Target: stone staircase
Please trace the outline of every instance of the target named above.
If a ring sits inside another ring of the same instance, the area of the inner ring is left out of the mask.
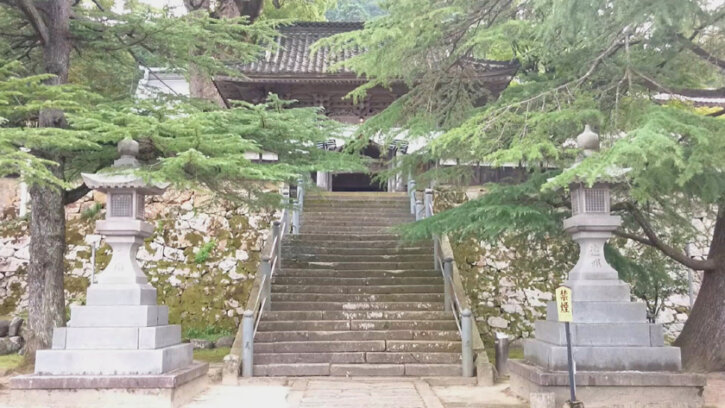
[[[283,265],[272,281],[272,309],[263,313],[254,342],[254,376],[461,376],[461,345],[459,332],[452,314],[443,310],[443,277],[433,267],[432,243],[401,244],[396,235],[389,230],[390,226],[414,220],[409,210],[409,200],[404,193],[327,193],[306,198],[300,235],[287,235],[283,247]]]

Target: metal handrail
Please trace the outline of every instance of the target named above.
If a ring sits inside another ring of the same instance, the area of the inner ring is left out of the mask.
[[[291,226],[288,208],[284,208],[279,220],[272,221],[271,233],[272,239],[266,244],[262,252],[262,259],[259,266],[258,271],[242,320],[241,356],[242,362],[242,376],[247,377],[253,376],[253,358],[254,340],[263,312],[271,309],[271,287],[272,279],[276,271],[282,268],[282,255],[281,251],[283,240],[288,230],[295,234],[299,234],[300,216],[304,200],[304,190],[303,179],[298,179],[297,198],[293,200],[292,213],[292,222]],[[286,207],[289,203],[289,191],[283,191],[282,203]]]
[[[454,261],[452,257],[445,257],[442,247],[441,237],[433,234],[433,241],[434,269],[441,271],[444,282],[444,310],[452,312],[462,341],[462,374],[465,378],[474,376],[473,361],[473,316],[467,301],[465,305],[461,302],[453,277],[453,269]],[[424,190],[424,200],[416,199],[415,181],[411,181],[412,186],[409,191],[411,206],[411,211],[415,216],[416,221],[430,217],[434,215],[433,200],[433,189]]]

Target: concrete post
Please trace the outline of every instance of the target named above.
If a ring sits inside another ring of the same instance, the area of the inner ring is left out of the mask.
[[[432,210],[433,200],[433,190],[428,188],[429,189],[425,189],[424,197],[425,217],[426,218],[431,217],[433,214]]]
[[[303,207],[305,191],[304,188],[304,180],[301,176],[297,181],[297,199],[299,203],[300,208],[302,208]]]
[[[462,360],[462,377],[473,377],[474,373],[472,340],[472,313],[470,309],[464,309],[461,313]]]
[[[415,203],[415,217],[416,221],[421,220],[425,217],[424,208],[422,200],[418,199]]]
[[[441,271],[439,254],[440,250],[440,238],[436,235],[433,240],[434,248],[433,252],[434,256],[434,270],[436,271]]]
[[[495,346],[495,365],[498,376],[504,376],[508,375],[508,370],[507,365],[509,349],[509,339],[507,335],[503,333],[496,333]]]
[[[261,262],[261,271],[264,275],[264,282],[261,288],[261,300],[264,301],[263,311],[269,311],[271,307],[271,295],[270,297],[271,289],[271,267],[272,263],[271,259],[269,255],[263,255]]]
[[[243,315],[242,324],[242,377],[253,377],[253,350],[254,346],[253,342],[254,332],[254,313],[250,310],[246,310]]]
[[[444,279],[444,310],[449,313],[452,309],[451,302],[452,301],[451,294],[452,268],[453,258],[448,257],[443,260],[444,271],[443,269]]]
[[[295,235],[299,234],[300,224],[300,207],[297,199],[294,199],[293,202],[292,206],[293,210],[292,219],[292,231]]]
[[[415,180],[411,179],[409,183],[410,206],[410,208],[411,214],[415,215],[416,203],[415,192],[416,184]]]
[[[316,175],[316,185],[322,190],[327,191],[328,189],[328,172],[318,171]]]

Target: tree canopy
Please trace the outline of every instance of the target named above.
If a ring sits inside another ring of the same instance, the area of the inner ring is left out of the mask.
[[[411,91],[362,127],[367,135],[382,131],[394,137],[427,137],[430,141],[426,149],[402,160],[402,168],[415,168],[424,163],[456,158],[460,163],[518,166],[530,175],[522,185],[489,185],[489,194],[407,228],[409,238],[427,237],[432,233],[448,232],[495,241],[505,234],[526,232],[543,239],[548,231],[561,228],[560,219],[568,213],[566,190],[572,180],[606,178],[613,167],[629,169],[616,191],[613,209],[625,219],[618,235],[688,267],[705,271],[702,289],[679,343],[688,369],[724,369],[725,335],[720,329],[725,323],[725,308],[714,293],[725,281],[725,167],[725,108],[704,108],[681,96],[723,97],[725,6],[697,0],[631,1],[588,0],[474,1],[401,0],[381,3],[387,14],[367,22],[363,31],[346,33],[321,41],[339,52],[358,47],[367,52],[339,63],[369,80],[349,95],[354,98],[362,97],[370,87],[404,83]],[[469,59],[518,60],[520,69],[500,97],[486,94],[485,88],[465,68],[464,60]],[[571,141],[587,124],[592,125],[602,137],[602,150],[571,168],[578,154]],[[419,177],[419,181],[457,179],[467,168],[433,170]],[[691,259],[683,249],[687,241],[703,240],[711,247],[705,259]],[[717,220],[714,236],[705,236],[692,226],[693,213]],[[480,106],[481,97],[489,102]]]

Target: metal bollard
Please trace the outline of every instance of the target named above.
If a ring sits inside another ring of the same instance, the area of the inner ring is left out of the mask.
[[[424,217],[424,211],[423,204],[422,200],[418,199],[415,204],[416,205],[415,216],[416,221],[422,220]]]
[[[462,377],[473,377],[474,373],[473,348],[472,347],[472,313],[470,309],[464,309],[461,314],[462,359]]]
[[[301,176],[297,181],[297,198],[301,209],[304,201],[305,190],[304,192],[304,180]]]
[[[261,300],[265,300],[263,308],[264,311],[269,311],[271,307],[271,267],[271,259],[268,255],[262,256],[261,265],[261,271],[264,276],[264,284],[260,289],[262,292]]]
[[[498,376],[508,376],[507,360],[508,361],[509,346],[510,344],[508,336],[506,334],[497,332],[495,342],[495,366]]]
[[[254,332],[254,313],[250,310],[246,310],[243,315],[242,326],[243,335],[242,348],[242,377],[253,377],[253,350],[254,346],[253,342]]]
[[[433,194],[433,190],[431,189],[425,189],[424,198],[425,218],[431,217],[433,214],[432,215]]]
[[[453,258],[448,257],[443,260],[444,271],[443,269],[444,279],[444,309],[446,312],[450,312],[452,308],[451,302],[452,300],[451,296],[452,268]]]
[[[292,229],[294,235],[299,234],[300,226],[300,207],[297,199],[294,199],[292,204],[293,208],[292,223]]]
[[[411,214],[415,215],[416,213],[416,205],[415,190],[416,184],[415,180],[410,180],[409,185],[410,204],[410,208]]]

